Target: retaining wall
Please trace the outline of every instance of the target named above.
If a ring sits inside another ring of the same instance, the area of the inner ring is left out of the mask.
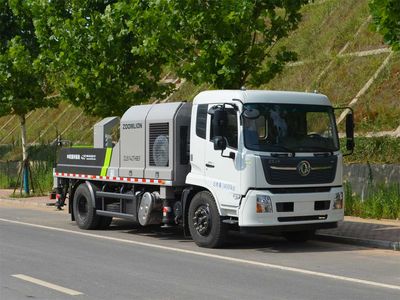
[[[349,165],[345,165],[343,172],[344,180],[350,183],[352,188],[352,191],[362,196],[363,197],[367,191],[367,185],[371,183],[400,183],[400,164],[353,164]]]

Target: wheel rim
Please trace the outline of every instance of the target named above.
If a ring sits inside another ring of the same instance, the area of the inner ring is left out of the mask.
[[[80,197],[78,200],[77,206],[78,214],[80,219],[84,220],[87,218],[88,214],[88,202],[86,198],[84,197]]]
[[[194,211],[193,224],[195,229],[199,234],[203,236],[207,236],[209,233],[211,229],[212,224],[211,221],[211,216],[209,207],[205,205],[202,205],[197,208],[195,212]]]

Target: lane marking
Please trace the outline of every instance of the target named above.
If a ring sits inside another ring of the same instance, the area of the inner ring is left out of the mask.
[[[23,274],[14,274],[16,275],[11,275],[11,276],[28,282],[42,286],[47,288],[52,289],[65,294],[73,296],[81,295],[84,293],[67,288],[48,282]]]
[[[248,260],[208,253],[198,252],[198,251],[182,249],[173,247],[154,244],[112,237],[98,235],[90,233],[58,228],[35,224],[0,218],[0,221],[21,225],[50,230],[67,233],[70,233],[82,236],[91,237],[106,240],[136,245],[175,252],[188,254],[216,259],[224,261],[232,262],[273,269],[307,275],[326,278],[360,284],[377,287],[396,290],[400,290],[400,286],[396,285],[388,284],[355,278],[314,271],[298,268],[249,260]]]

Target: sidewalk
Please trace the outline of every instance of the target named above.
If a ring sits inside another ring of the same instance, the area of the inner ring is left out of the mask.
[[[355,217],[345,217],[344,221],[340,223],[338,228],[321,230],[317,231],[315,239],[333,242],[350,244],[376,248],[389,249],[400,251],[400,220],[385,220],[363,219]],[[0,203],[2,203],[15,206],[16,205],[24,207],[46,207],[46,204],[56,200],[50,200],[47,196],[24,198],[11,198],[10,195],[14,190],[0,190]]]
[[[0,203],[8,204],[12,205],[16,205],[24,207],[43,207],[47,206],[47,203],[51,202],[55,202],[55,200],[50,200],[48,196],[43,196],[24,198],[14,198],[10,197],[14,190],[10,189],[0,189]],[[16,195],[19,195],[19,190],[16,190]]]
[[[400,220],[386,220],[364,219],[356,217],[350,217],[346,216],[344,221],[337,228],[333,229],[319,230],[317,233],[316,238],[322,240],[342,243],[359,245],[369,247],[388,249],[400,251]]]

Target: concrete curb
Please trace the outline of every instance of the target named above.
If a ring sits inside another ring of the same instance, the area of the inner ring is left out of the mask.
[[[361,246],[368,247],[383,249],[398,251],[400,251],[400,242],[396,242],[379,240],[373,240],[363,239],[351,237],[347,237],[334,235],[324,234],[316,234],[314,239],[330,242],[341,243],[346,244],[357,245]]]

